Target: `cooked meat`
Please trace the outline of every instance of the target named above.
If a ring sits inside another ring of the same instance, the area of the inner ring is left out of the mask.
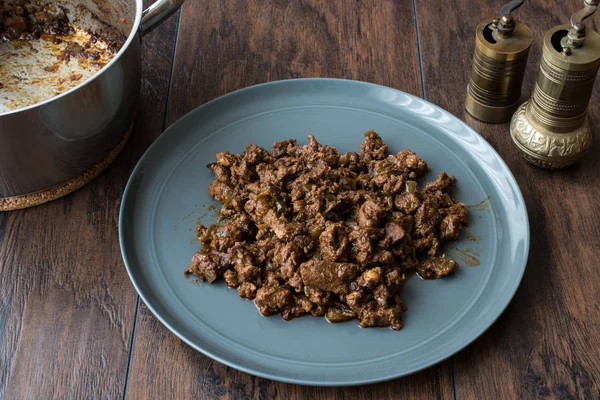
[[[28,4],[18,5],[11,9],[4,10],[0,15],[0,38],[5,41],[12,40],[23,39],[27,40],[39,38],[43,32],[51,35],[66,35],[73,33],[73,29],[70,27],[66,9],[56,5],[49,3],[45,5]]]
[[[261,314],[267,316],[278,312],[287,306],[290,306],[292,302],[292,297],[290,289],[278,287],[261,287],[256,294],[256,304],[258,307]]]
[[[370,200],[366,200],[361,206],[358,212],[358,222],[360,226],[365,227],[375,228],[379,226],[379,223],[383,216],[385,212],[381,206],[377,202]]]
[[[343,258],[346,249],[348,245],[348,239],[346,230],[341,222],[335,223],[327,221],[325,230],[320,234],[319,239],[322,259],[335,261]]]
[[[398,330],[402,328],[401,314],[406,308],[402,305],[397,305],[389,307],[379,307],[374,303],[370,303],[368,307],[366,307],[361,311],[360,316],[359,325],[362,327],[390,327],[394,330]]]
[[[253,299],[256,297],[257,289],[256,285],[250,282],[244,282],[239,286],[238,290],[238,293],[240,297],[249,299]]]
[[[420,200],[416,193],[404,193],[396,196],[394,202],[396,209],[406,214],[410,214],[414,212],[418,208],[420,204]],[[407,182],[412,182],[416,184],[417,183],[413,181],[409,181]]]
[[[347,263],[339,263],[323,260],[316,260],[312,259],[300,265],[300,274],[304,285],[314,288],[339,294],[343,294],[348,292],[350,283],[358,275],[359,269],[357,264]]]
[[[310,135],[308,145],[299,145],[295,140],[277,141],[269,151],[250,144],[242,154],[217,153],[216,162],[208,166],[216,177],[207,190],[212,197],[223,203],[220,212],[225,221],[220,225],[198,226],[196,234],[204,247],[194,256],[187,272],[211,283],[222,275],[228,286],[238,288],[239,297],[254,299],[262,315],[280,313],[285,320],[307,314],[325,317],[333,323],[358,318],[360,327],[384,326],[397,330],[402,326],[401,314],[407,309],[400,297],[404,282],[415,271],[424,279],[438,279],[459,268],[456,262],[437,253],[442,242],[456,239],[462,227],[467,224],[467,208],[451,196],[455,178],[441,172],[435,181],[426,183],[419,190],[417,180],[428,171],[427,163],[408,149],[391,156],[377,132],[366,132],[359,153],[339,154],[334,147],[321,145]]]
[[[193,257],[189,267],[186,271],[186,274],[192,273],[202,280],[209,282],[209,283],[214,281],[226,271],[229,261],[228,255],[224,253],[221,253],[211,248],[210,250],[197,252]]]
[[[444,215],[440,227],[440,237],[442,241],[457,239],[461,228],[467,224],[467,210],[465,204],[461,203],[456,203],[447,208],[439,211]]]
[[[17,5],[11,8],[0,10],[0,40],[4,41],[41,39],[41,37],[50,40],[64,40],[57,36],[63,37],[74,33],[75,31],[68,18],[68,10],[54,2],[41,3],[25,2],[21,5]],[[100,37],[107,43],[108,51],[116,54],[126,41],[126,37],[122,34],[113,29],[106,29],[101,32],[90,32],[90,45],[96,43]],[[64,60],[72,57],[79,58],[98,59],[100,55],[95,51],[86,49],[75,43],[70,43],[63,55]]]
[[[436,279],[444,277],[458,268],[458,264],[454,261],[443,256],[441,257],[433,257],[429,259],[422,262],[417,268],[417,270],[420,276],[426,279]]]

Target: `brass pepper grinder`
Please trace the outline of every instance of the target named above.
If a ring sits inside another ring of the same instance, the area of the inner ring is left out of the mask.
[[[600,0],[585,0],[583,9],[572,15],[569,24],[557,26],[549,30],[544,36],[542,57],[531,99],[519,107],[512,119],[510,127],[511,136],[516,146],[526,160],[542,168],[556,169],[566,167],[579,161],[591,146],[594,132],[592,123],[587,113],[595,79],[600,65],[600,35],[593,31],[586,31],[583,21],[594,13]]]
[[[499,123],[508,121],[517,108],[521,93],[521,88],[532,38],[531,30],[524,24],[513,19],[511,13],[523,4],[523,0],[514,0],[504,6],[501,11],[501,19],[485,20],[477,27],[476,36],[476,44],[465,105],[467,111],[474,117],[479,120],[490,123]]]

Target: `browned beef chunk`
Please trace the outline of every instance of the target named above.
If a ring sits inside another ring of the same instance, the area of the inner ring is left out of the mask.
[[[216,154],[216,159],[218,164],[225,167],[230,167],[234,166],[237,162],[237,157],[227,152],[220,152]]]
[[[358,291],[353,291],[346,295],[345,300],[349,307],[356,312],[360,312],[364,305],[364,304],[368,297],[364,291],[356,290]]]
[[[372,289],[378,285],[381,280],[382,269],[379,267],[375,267],[377,268],[370,269],[364,272],[356,281],[358,285],[364,287]]]
[[[238,277],[238,282],[253,282],[256,278],[260,276],[260,269],[252,264],[247,262],[236,260],[234,263],[234,267]]]
[[[249,199],[245,204],[244,209],[249,215],[253,216],[256,221],[261,221],[269,210],[273,209],[275,205],[275,199],[271,196],[267,194],[263,193],[258,195],[250,194]]]
[[[350,281],[358,275],[359,270],[357,264],[345,263],[339,263],[328,261],[311,260],[300,265],[300,272],[304,285],[338,294],[346,292]]]
[[[372,241],[378,237],[377,232],[373,229],[356,227],[349,235],[349,239],[352,244],[352,255],[357,262],[363,265],[367,264],[372,255],[373,251]]]
[[[373,265],[390,266],[393,262],[393,254],[392,252],[388,250],[379,249],[374,252],[372,259],[368,262],[369,265]]]
[[[244,158],[249,164],[254,165],[269,159],[270,157],[267,151],[260,147],[255,144],[251,144],[246,147],[244,154]]]
[[[449,208],[439,211],[446,214],[443,218],[440,227],[440,237],[442,241],[453,240],[457,239],[461,228],[467,224],[467,213],[466,206],[462,203],[456,203]]]
[[[209,185],[208,190],[208,194],[216,200],[221,202],[228,203],[232,202],[231,190],[227,184],[221,181],[215,180]]]
[[[294,243],[306,256],[310,256],[314,252],[317,247],[317,243],[309,236],[303,235],[298,235],[293,238]]]
[[[237,272],[236,272],[232,270],[227,270],[223,275],[226,282],[228,286],[234,288],[238,286],[239,284],[238,278],[237,276]]]
[[[394,174],[389,174],[391,175],[386,176],[386,180],[383,184],[383,191],[387,194],[392,196],[402,191],[404,187],[405,181],[402,175],[398,176]]]
[[[351,171],[355,172],[362,169],[360,158],[358,154],[354,152],[349,152],[341,155],[339,160],[340,166],[347,168]]]
[[[397,289],[398,289],[399,286],[403,285],[407,278],[405,274],[396,269],[397,270],[391,270],[385,277],[385,282],[388,287],[393,287]]]
[[[390,288],[384,284],[379,284],[374,290],[373,292],[373,296],[376,302],[379,307],[383,308],[387,307],[391,297]]]
[[[402,171],[405,179],[414,179],[419,176],[427,172],[429,168],[426,162],[418,157],[415,153],[407,149],[401,151],[395,156],[395,160],[392,160],[398,170]]]
[[[371,131],[366,133],[365,134],[365,138],[363,142],[360,147],[360,157],[361,161],[367,163],[373,160],[381,160],[388,156],[388,146],[384,144],[382,140],[376,132]]]
[[[302,230],[301,226],[297,223],[293,222],[286,222],[285,220],[278,217],[276,211],[270,209],[264,218],[264,222],[279,239],[283,239],[289,237],[293,237],[300,234]]]
[[[359,325],[362,327],[390,327],[394,330],[399,330],[402,326],[401,315],[403,311],[403,306],[397,306],[379,308],[376,304],[372,304],[371,307],[367,307],[360,313],[359,318],[360,318]]]
[[[438,191],[445,192],[452,187],[455,181],[454,176],[448,176],[445,172],[441,172],[438,176],[436,180],[429,182],[425,185],[424,192],[433,192]]]
[[[389,239],[389,244],[394,244],[400,241],[405,238],[406,232],[400,223],[394,222],[390,222],[385,225],[385,239]]]
[[[440,247],[440,242],[437,236],[431,233],[426,236],[422,238],[417,239],[415,242],[415,250],[418,252],[426,252],[430,255],[435,255]]]
[[[372,200],[367,200],[360,208],[358,214],[358,222],[360,226],[369,228],[373,228],[378,227],[381,220],[385,214],[385,210],[379,204]]]
[[[218,227],[211,232],[211,247],[223,252],[232,247],[237,242],[242,241],[250,237],[254,230],[251,220],[245,215],[245,214],[241,214],[234,219],[228,221],[223,225]]]
[[[193,274],[200,279],[208,282],[212,282],[222,275],[230,264],[228,254],[219,252],[213,249],[208,250],[200,250],[194,255],[188,269],[184,272],[187,274]]]
[[[348,245],[348,239],[346,231],[342,223],[337,223],[327,222],[326,227],[319,237],[321,255],[325,260],[336,261],[343,257],[345,251]]]
[[[294,299],[295,305],[291,306],[287,306],[283,308],[281,312],[282,318],[286,321],[299,316],[309,313],[313,309],[313,304],[307,297],[300,295],[298,295],[292,299]]]
[[[215,176],[215,179],[226,184],[230,182],[231,178],[230,169],[221,165],[217,163],[213,163],[208,165],[208,168],[212,171]]]
[[[350,309],[330,307],[327,311],[326,316],[327,320],[334,323],[348,321],[348,320],[356,318],[356,313]]]
[[[304,288],[304,293],[310,301],[316,305],[321,309],[331,303],[332,297],[332,293],[314,287],[306,286]]]
[[[238,291],[238,295],[243,298],[249,299],[253,299],[256,297],[257,293],[257,289],[256,285],[250,282],[244,282],[239,286]]]
[[[273,262],[279,269],[281,276],[285,279],[291,278],[295,272],[303,256],[303,252],[292,242],[285,243],[278,243],[275,247]]]
[[[372,175],[365,172],[366,173],[361,173],[357,176],[356,181],[356,185],[358,189],[366,190],[370,190],[372,187],[373,176]]]
[[[282,157],[286,155],[292,155],[296,153],[296,148],[298,147],[295,140],[291,139],[275,143],[270,151],[270,153],[273,157],[278,158]]]
[[[403,193],[395,196],[394,204],[397,210],[398,210],[405,214],[410,214],[414,212],[418,208],[420,204],[420,200],[415,193]]]
[[[267,316],[276,313],[285,307],[292,304],[291,292],[288,288],[270,287],[261,287],[256,293],[256,304],[261,314]]]
[[[275,187],[279,187],[281,183],[277,175],[277,168],[272,164],[260,164],[256,166],[256,172],[261,183],[270,186]]]
[[[421,204],[417,210],[415,219],[416,231],[419,235],[424,237],[435,232],[442,219],[437,207],[430,201],[426,198]]]
[[[437,279],[445,276],[456,270],[458,268],[458,264],[454,261],[447,258],[443,257],[432,257],[429,259],[422,262],[417,268],[417,270],[420,276],[425,279]]]

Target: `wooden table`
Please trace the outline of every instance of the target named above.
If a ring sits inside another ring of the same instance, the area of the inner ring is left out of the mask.
[[[520,159],[509,137],[508,124],[488,125],[469,119],[462,108],[474,45],[474,29],[482,19],[497,15],[502,2],[476,0],[188,0],[182,11],[144,39],[142,105],[133,136],[119,159],[94,182],[66,198],[29,210],[0,214],[0,398],[13,399],[223,398],[236,399],[317,399],[358,398],[397,399],[600,398],[600,263],[596,249],[600,243],[600,162],[598,141],[580,165],[555,173],[538,169]],[[278,383],[237,372],[194,351],[163,327],[138,298],[122,264],[117,234],[119,204],[129,173],[146,148],[163,130],[192,109],[230,91],[263,82],[298,77],[336,77],[374,82],[421,96],[466,120],[496,148],[516,176],[526,201],[531,223],[531,251],[523,282],[508,309],[482,337],[456,356],[418,374],[386,383],[352,388],[314,388]],[[547,29],[564,22],[580,7],[580,1],[529,1],[515,14],[533,29],[535,36],[523,92],[529,96],[540,55],[540,40]],[[595,122],[600,124],[600,97],[597,89],[590,108]]]

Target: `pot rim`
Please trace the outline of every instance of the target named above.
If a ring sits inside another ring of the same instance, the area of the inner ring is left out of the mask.
[[[100,76],[121,58],[122,54],[127,51],[131,43],[138,35],[140,29],[143,7],[143,0],[135,0],[136,4],[135,19],[131,30],[128,35],[127,39],[119,51],[111,60],[111,61],[102,68],[98,72],[88,79],[76,86],[58,95],[31,105],[2,113],[0,111],[0,117],[7,116],[34,109],[42,106],[63,97],[65,97],[78,90],[95,80]]]

